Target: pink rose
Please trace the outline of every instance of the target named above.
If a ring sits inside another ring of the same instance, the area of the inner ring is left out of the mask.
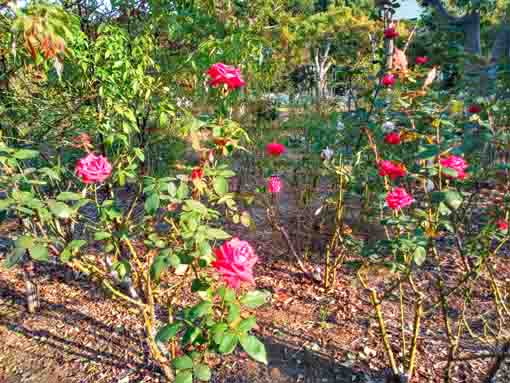
[[[222,245],[221,247],[214,249],[216,259],[211,265],[219,272],[220,272],[228,285],[233,288],[238,288],[242,282],[254,283],[253,272],[253,268],[258,259],[253,249],[248,242],[239,240],[238,238],[233,238]]]
[[[399,163],[387,160],[383,160],[378,162],[379,174],[381,176],[389,176],[393,180],[399,177],[404,177],[406,174],[406,169],[404,165]]]
[[[229,89],[235,89],[246,85],[245,81],[242,79],[240,69],[221,63],[217,63],[212,65],[209,69],[207,73],[211,78],[210,83],[211,86],[215,87],[222,84],[226,84]]]
[[[391,209],[400,209],[406,207],[410,205],[414,202],[414,198],[409,194],[407,192],[404,188],[397,187],[387,194],[386,201],[388,205]]]
[[[391,132],[385,135],[384,140],[387,143],[392,145],[396,145],[400,144],[401,140],[400,134],[401,133],[393,131],[395,132]]]
[[[454,169],[457,173],[457,178],[463,180],[466,176],[465,170],[468,166],[467,162],[461,157],[453,155],[449,155],[449,156],[441,158],[439,161],[441,166],[447,168]]]
[[[396,80],[395,76],[392,74],[387,74],[383,76],[381,80],[381,84],[386,87],[391,87],[395,84]]]
[[[271,193],[280,193],[282,188],[282,182],[280,177],[278,176],[274,176],[274,175],[270,177],[268,183],[268,191]]]
[[[112,171],[112,167],[107,158],[101,155],[96,155],[90,152],[87,156],[77,161],[75,171],[77,176],[81,178],[82,182],[89,184],[101,182],[105,180],[111,175]]]
[[[415,61],[417,65],[422,65],[426,64],[429,60],[429,58],[425,56],[419,56],[417,57],[416,57]]]
[[[269,155],[274,156],[279,156],[284,153],[286,149],[284,145],[283,144],[272,142],[274,143],[267,144],[266,147],[266,151]]]

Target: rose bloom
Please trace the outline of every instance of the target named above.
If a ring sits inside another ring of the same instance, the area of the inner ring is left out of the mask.
[[[81,178],[82,182],[89,184],[101,182],[105,180],[111,175],[112,171],[112,167],[107,158],[101,155],[96,155],[90,152],[87,156],[77,161],[75,171],[76,175]]]
[[[392,145],[396,145],[400,144],[401,140],[400,133],[395,131],[385,135],[384,140],[387,143]]]
[[[509,224],[505,219],[501,218],[496,221],[496,223],[498,227],[501,231],[507,231],[509,227]]]
[[[404,188],[396,187],[392,191],[388,193],[386,197],[386,201],[388,205],[391,209],[400,209],[406,207],[410,205],[414,202],[414,198],[409,194],[407,192]]]
[[[441,166],[447,168],[454,169],[457,173],[457,178],[462,180],[463,179],[464,179],[466,175],[465,170],[468,166],[467,162],[461,157],[453,155],[449,155],[449,156],[441,158],[439,161]]]
[[[284,153],[286,149],[284,145],[282,144],[276,143],[274,142],[266,145],[266,153],[272,156],[279,156]]]
[[[268,183],[268,191],[271,193],[280,193],[282,188],[282,181],[280,177],[274,175],[270,177]]]
[[[417,58],[416,56],[415,63],[418,65],[422,65],[426,64],[429,60],[429,58],[425,56],[418,56]]]
[[[207,74],[211,77],[210,84],[211,86],[215,87],[219,85],[226,84],[229,89],[234,89],[245,86],[246,84],[241,75],[240,69],[232,66],[226,65],[222,63],[216,63],[211,66],[207,72]]]
[[[387,39],[393,39],[399,36],[399,34],[395,27],[394,26],[390,26],[384,30],[384,37]]]
[[[204,173],[203,169],[199,167],[195,167],[192,171],[191,175],[191,179],[194,180],[198,180],[202,178],[204,174]]]
[[[477,114],[481,112],[482,110],[481,106],[480,106],[476,104],[472,104],[474,105],[470,105],[468,109],[468,112],[472,114]]]
[[[391,87],[395,84],[396,80],[394,75],[392,74],[386,74],[382,77],[381,82],[381,84],[386,87]]]
[[[233,238],[214,250],[216,258],[212,265],[218,272],[222,274],[223,278],[230,287],[234,288],[238,288],[242,282],[254,283],[253,272],[253,268],[258,259],[253,249],[248,243],[237,238]]]
[[[406,169],[404,165],[399,163],[388,160],[383,160],[378,162],[379,174],[381,176],[389,176],[393,180],[399,177],[404,177],[406,174]]]

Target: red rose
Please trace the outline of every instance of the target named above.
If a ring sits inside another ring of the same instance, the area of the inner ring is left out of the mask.
[[[386,202],[391,209],[400,209],[406,207],[410,205],[414,202],[414,198],[409,194],[408,195],[407,191],[403,188],[398,187],[389,192],[386,198]]]
[[[475,104],[474,104],[470,106],[469,105],[468,112],[472,114],[477,114],[481,112],[482,110],[482,109],[479,105]]]
[[[507,231],[509,227],[509,224],[505,219],[501,218],[496,221],[496,223],[498,227],[501,231]]]
[[[417,58],[416,56],[415,63],[418,65],[422,65],[426,64],[429,60],[429,58],[425,56],[418,56]]]
[[[392,74],[387,74],[383,76],[381,80],[381,84],[386,87],[391,87],[395,84],[396,80],[395,76]]]
[[[406,174],[406,169],[404,165],[399,163],[387,160],[383,160],[378,163],[379,171],[379,176],[389,176],[393,180],[399,177],[404,177]]]
[[[393,131],[395,132],[391,132],[385,135],[384,140],[385,142],[389,144],[396,145],[400,144],[401,140],[400,134],[401,133]]]
[[[191,178],[194,182],[194,180],[199,180],[203,177],[204,173],[203,169],[199,167],[197,167],[193,169],[191,174]]]
[[[271,155],[272,156],[279,156],[284,153],[286,149],[284,145],[279,143],[273,143],[267,144],[266,149],[267,154]]]
[[[212,65],[209,69],[207,73],[211,77],[210,84],[211,86],[215,87],[222,84],[226,84],[229,89],[234,89],[245,86],[246,84],[242,78],[241,74],[240,69],[221,63],[217,63]]]
[[[393,39],[399,36],[399,34],[394,26],[390,26],[384,30],[384,37],[387,39]]]

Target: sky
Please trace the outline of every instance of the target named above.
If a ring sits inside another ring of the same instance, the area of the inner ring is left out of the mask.
[[[395,16],[396,19],[405,19],[418,17],[420,13],[420,8],[417,3],[416,0],[400,0],[400,8],[398,8],[396,13]]]

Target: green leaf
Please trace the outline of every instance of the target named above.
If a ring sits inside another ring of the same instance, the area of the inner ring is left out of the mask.
[[[13,153],[14,158],[22,160],[35,158],[36,157],[39,155],[38,151],[25,149],[22,149],[15,151],[14,154]]]
[[[115,262],[112,266],[114,270],[118,273],[119,278],[123,279],[123,278],[131,272],[131,267],[130,263],[126,260],[122,260]]]
[[[164,325],[158,332],[155,338],[156,342],[165,343],[169,342],[168,341],[176,336],[178,332],[183,326],[182,322],[175,322],[175,323]]]
[[[456,191],[447,191],[443,193],[446,195],[445,196],[444,201],[448,207],[454,209],[454,210],[458,209],[461,205],[463,200],[461,194]]]
[[[420,266],[425,262],[427,253],[425,248],[424,248],[420,246],[415,249],[415,250],[413,258],[414,262],[419,266]]]
[[[3,264],[7,269],[11,268],[18,264],[22,261],[24,254],[25,256],[26,249],[22,248],[14,248],[13,251],[8,254]]]
[[[170,257],[166,255],[159,255],[155,257],[153,262],[150,268],[150,274],[151,278],[154,282],[159,283],[160,279],[162,273],[169,268],[171,264]]]
[[[235,300],[236,296],[236,294],[234,290],[230,288],[223,286],[219,288],[218,287],[217,293],[226,303],[231,302]]]
[[[46,246],[42,245],[37,245],[29,249],[29,253],[32,259],[36,260],[37,261],[44,261],[42,262],[48,261],[49,257],[48,250]]]
[[[144,208],[147,213],[151,215],[155,213],[159,209],[160,205],[160,199],[159,194],[155,193],[152,193],[146,200],[144,204]]]
[[[175,383],[193,383],[193,376],[191,371],[185,370],[187,371],[182,371],[177,374],[175,379]]]
[[[241,345],[245,352],[251,357],[255,360],[262,363],[267,364],[267,355],[264,344],[258,340],[255,336],[249,335],[242,335],[240,338]]]
[[[437,156],[440,152],[439,147],[435,146],[422,146],[418,149],[418,153],[415,158],[418,160],[422,160],[431,159]]]
[[[64,219],[70,218],[73,214],[74,213],[73,209],[64,203],[62,202],[48,201],[48,205],[50,209],[50,210],[55,216],[59,218]]]
[[[25,249],[31,249],[35,244],[35,238],[32,237],[28,235],[24,235],[20,237],[15,241],[15,246],[16,248]]]
[[[207,365],[203,364],[197,364],[193,369],[194,376],[199,380],[204,381],[209,381],[211,378],[211,371],[209,367]]]
[[[224,334],[228,329],[228,325],[225,323],[216,323],[210,330],[213,337],[214,342],[218,345],[220,345],[223,339],[224,335]]]
[[[84,197],[80,194],[71,192],[61,192],[56,198],[61,201],[73,201],[80,200]]]
[[[9,208],[13,205],[13,200],[11,199],[2,199],[4,200],[0,200],[0,211],[5,210]]]
[[[240,307],[238,304],[234,303],[229,303],[231,304],[228,304],[229,311],[228,315],[226,319],[228,323],[231,323],[237,320],[240,316]]]
[[[441,170],[444,174],[454,178],[457,178],[458,176],[458,172],[454,169],[449,168],[445,167],[444,166]]]
[[[111,238],[111,233],[105,232],[97,232],[95,233],[94,234],[94,239],[97,240],[104,240],[110,238]]]
[[[179,369],[189,369],[193,368],[193,363],[192,359],[188,356],[187,355],[183,355],[174,359],[172,362],[174,368]]]
[[[214,181],[213,182],[213,187],[215,191],[219,196],[223,196],[224,194],[228,193],[228,181],[223,177],[215,177]]]
[[[219,352],[223,354],[229,354],[233,352],[238,343],[239,339],[237,335],[229,332],[228,332],[223,335],[223,337],[219,346]]]
[[[241,298],[240,302],[245,306],[252,309],[257,308],[262,305],[268,302],[270,298],[271,293],[267,291],[263,291],[255,290],[256,291],[251,291],[247,293]]]
[[[201,215],[207,215],[208,210],[206,206],[200,202],[195,200],[185,200],[185,205],[188,211],[193,211],[198,213]]]
[[[207,228],[206,233],[208,239],[213,240],[223,240],[231,238],[231,235],[225,232],[224,230],[215,228]]]
[[[182,342],[184,345],[193,343],[198,336],[202,333],[201,329],[197,327],[190,327],[184,334],[182,340]]]
[[[189,189],[186,183],[185,182],[181,182],[177,190],[176,197],[176,198],[180,200],[184,200],[188,196],[189,192]]]
[[[239,331],[243,332],[247,332],[251,330],[252,328],[256,326],[256,320],[254,316],[249,317],[241,321],[238,327]]]
[[[212,308],[212,302],[207,301],[203,301],[193,307],[190,311],[190,320],[195,320],[202,317],[207,314],[209,313],[209,312]]]

